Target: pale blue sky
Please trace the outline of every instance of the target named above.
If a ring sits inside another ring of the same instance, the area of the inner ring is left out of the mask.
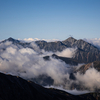
[[[58,39],[63,40],[69,37],[70,35],[77,39],[81,38],[100,38],[100,0],[0,0],[0,40],[12,37],[16,39],[21,38],[19,39],[30,38],[50,39]]]

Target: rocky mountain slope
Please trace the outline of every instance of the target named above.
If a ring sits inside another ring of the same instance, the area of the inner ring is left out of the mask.
[[[73,65],[78,65],[79,62],[76,60],[72,58],[70,58],[58,56],[55,54],[51,55],[51,57],[52,57],[56,59],[60,59],[60,60],[65,62],[66,64]],[[50,56],[45,56],[44,57],[43,56],[44,60],[50,60]]]
[[[88,63],[93,61],[97,61],[95,60],[99,61],[100,59],[100,50],[98,48],[91,44],[86,42],[83,40],[82,39],[78,40],[77,40],[72,37],[69,38],[63,41],[50,42],[42,41],[36,41],[36,44],[41,48],[39,49],[44,49],[46,51],[51,51],[56,52],[57,51],[61,51],[67,48],[77,48],[77,50],[73,57],[75,59],[83,63]]]
[[[94,68],[100,72],[100,61],[94,61],[94,62],[82,65],[77,71],[77,72],[84,73],[90,68]]]
[[[30,81],[27,81],[17,76],[6,75],[2,73],[0,73],[0,100],[99,100],[100,98],[100,94],[98,93],[91,93],[77,96],[69,94],[69,93],[59,90],[51,88],[51,89],[44,88],[41,86],[34,83]]]

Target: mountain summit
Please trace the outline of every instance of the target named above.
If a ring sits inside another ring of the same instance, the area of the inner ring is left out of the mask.
[[[4,40],[3,42],[2,40],[3,43],[7,41],[9,41],[13,43],[19,43],[20,41],[11,37],[9,37],[9,38]]]
[[[75,38],[71,37],[69,37],[69,38],[61,42],[66,42],[64,43],[68,42],[73,43],[77,41]]]

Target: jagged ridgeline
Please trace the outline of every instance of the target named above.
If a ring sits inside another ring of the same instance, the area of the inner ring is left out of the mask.
[[[36,41],[36,44],[41,48],[39,49],[44,49],[46,51],[51,51],[56,52],[57,51],[61,51],[67,48],[77,48],[76,52],[73,56],[73,58],[82,63],[87,63],[95,61],[99,61],[100,59],[100,50],[96,47],[93,45],[89,43],[84,41],[85,40],[79,39],[81,40],[77,40],[72,37],[69,38],[63,41],[50,42],[42,41]]]
[[[50,42],[42,41],[44,40],[40,41],[42,40],[38,41],[35,41],[35,42],[39,47],[40,49],[44,49],[46,51],[50,51],[54,52],[58,51],[62,51],[67,48],[77,48],[77,49],[74,55],[73,54],[73,58],[82,63],[87,63],[95,61],[99,61],[100,59],[100,50],[98,48],[91,44],[81,39],[77,40],[72,37],[69,37],[69,38],[63,41]],[[12,38],[8,38],[8,39],[1,42],[1,43],[3,42],[10,41],[14,44],[18,44],[23,46],[24,47],[30,47],[30,43],[25,43],[27,42],[23,43],[25,42],[21,42],[18,40],[16,40]]]

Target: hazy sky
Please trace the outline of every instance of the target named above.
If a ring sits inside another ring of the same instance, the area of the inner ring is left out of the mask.
[[[21,38],[19,39],[30,38],[50,39],[58,39],[63,40],[69,37],[70,36],[72,36],[77,39],[82,38],[100,38],[100,0],[0,0],[0,40],[8,38],[8,37],[12,37],[16,39]]]

